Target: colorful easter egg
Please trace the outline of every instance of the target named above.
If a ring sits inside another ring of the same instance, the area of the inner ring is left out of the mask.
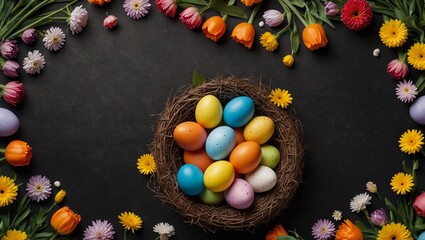
[[[269,167],[262,165],[260,165],[253,171],[245,175],[245,180],[250,183],[254,191],[254,192],[259,193],[265,192],[270,190],[271,189],[276,185],[277,181],[277,176],[275,172]]]
[[[235,171],[233,165],[229,162],[224,160],[220,160],[211,164],[206,170],[204,174],[204,183],[205,187],[214,192],[220,192],[226,190],[232,183],[235,177]]]
[[[174,139],[178,145],[182,148],[186,150],[192,151],[197,150],[203,147],[205,143],[207,137],[207,133],[205,129],[199,124],[195,122],[191,121],[187,121],[179,124],[174,128],[173,135]]]
[[[272,119],[266,116],[257,116],[252,119],[244,128],[244,137],[246,141],[254,141],[261,145],[262,144],[266,143],[272,136],[274,132],[275,126],[275,125]]]
[[[409,110],[410,115],[412,119],[416,122],[420,124],[425,125],[425,96],[421,96],[412,103]]]
[[[263,144],[265,145],[261,145],[261,152],[262,152],[261,156],[261,160],[260,164],[267,166],[273,169],[279,164],[280,160],[280,152],[275,146],[268,144]]]
[[[204,188],[204,189],[199,195],[199,197],[201,200],[203,202],[210,205],[217,205],[223,202],[224,200],[224,192],[214,192],[206,188]]]
[[[214,162],[207,154],[204,147],[200,149],[192,151],[185,150],[183,154],[183,158],[185,163],[188,164],[193,164],[198,167],[199,167],[204,173],[207,168],[210,165]]]
[[[208,134],[205,144],[205,148],[208,156],[214,160],[219,160],[226,159],[235,146],[236,142],[236,137],[234,131],[231,127],[225,126],[221,126],[214,129]]]
[[[203,172],[199,168],[192,164],[186,164],[181,166],[177,174],[177,183],[179,188],[186,194],[190,196],[194,196],[199,194],[203,191],[204,187],[203,176]]]
[[[16,133],[19,128],[20,124],[19,120],[15,114],[9,110],[5,108],[0,108],[0,137],[4,137],[14,135],[12,134]]]
[[[227,203],[232,207],[238,209],[245,209],[251,206],[254,201],[255,198],[254,191],[251,185],[245,180],[240,178],[236,178],[233,182],[231,186],[224,192],[224,197]]]
[[[218,126],[222,119],[223,113],[223,109],[221,104],[218,98],[213,95],[206,95],[200,99],[196,106],[195,112],[195,116],[196,120],[199,124],[205,128],[209,129]]]
[[[223,119],[226,124],[234,128],[242,127],[250,121],[253,116],[255,111],[255,107],[254,102],[250,97],[246,96],[239,96],[234,98],[225,105],[223,112]]]
[[[259,144],[253,141],[246,141],[236,146],[230,154],[229,161],[233,166],[238,173],[244,174],[249,172],[255,169],[259,164],[261,160],[261,148]]]

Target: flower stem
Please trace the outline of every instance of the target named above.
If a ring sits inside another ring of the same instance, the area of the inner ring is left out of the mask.
[[[289,0],[280,0],[278,1],[282,1],[284,5],[285,5],[290,8],[293,13],[297,16],[304,26],[308,26],[309,25],[301,14],[292,4]]]
[[[248,21],[249,24],[253,24],[253,22],[258,11],[261,6],[262,2],[260,3],[258,3],[253,10]]]
[[[4,161],[4,160],[7,158],[4,157],[0,158],[0,162]]]
[[[124,240],[126,240],[126,236],[127,230],[125,228],[124,233]]]
[[[279,38],[281,35],[289,30],[290,25],[288,22],[287,26],[275,34],[275,38]]]
[[[4,148],[0,148],[0,152],[3,153],[5,153],[5,149]]]

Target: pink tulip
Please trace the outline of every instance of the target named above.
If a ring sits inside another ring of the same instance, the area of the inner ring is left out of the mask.
[[[271,9],[266,11],[265,11],[263,15],[263,19],[264,19],[266,24],[270,27],[275,27],[280,25],[284,20],[284,15],[280,12],[277,10]]]
[[[113,15],[108,15],[104,20],[103,22],[103,26],[106,28],[113,29],[118,23],[118,18]]]
[[[180,18],[181,22],[187,26],[189,28],[193,30],[194,29],[198,28],[202,23],[202,15],[198,12],[197,8],[193,7],[188,7],[190,8],[186,8],[183,12],[180,13]]]
[[[417,214],[422,217],[425,217],[425,192],[422,192],[421,194],[417,196],[413,203],[413,206]]]
[[[12,81],[4,85],[0,85],[0,89],[2,89],[1,93],[5,101],[13,105],[13,106],[17,106],[22,100],[24,95],[24,84],[17,81]]]
[[[326,1],[325,4],[325,15],[331,16],[335,16],[339,11],[338,7],[335,3],[330,1]]]
[[[24,31],[21,37],[22,41],[26,44],[29,45],[35,42],[37,38],[37,34],[38,35],[36,30],[32,28],[33,29],[28,29]]]
[[[17,77],[19,74],[19,64],[16,62],[12,60],[6,60],[1,67],[3,72],[5,76],[10,77]]]
[[[155,3],[160,12],[169,17],[173,18],[175,15],[177,10],[177,6],[178,6],[175,0],[155,0]]]
[[[387,66],[387,71],[389,75],[390,76],[398,80],[400,80],[404,79],[409,71],[407,64],[403,62],[398,59],[393,59],[395,60],[390,61]]]
[[[0,48],[1,55],[7,59],[11,59],[15,58],[18,54],[19,53],[19,49],[18,44],[16,40],[8,40],[1,43]]]

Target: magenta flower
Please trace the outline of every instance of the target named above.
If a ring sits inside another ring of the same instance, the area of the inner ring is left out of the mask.
[[[421,217],[425,217],[425,192],[422,192],[421,194],[416,197],[413,203],[413,206],[417,214]]]
[[[264,19],[266,24],[270,27],[274,27],[278,26],[282,23],[284,19],[284,15],[280,12],[277,10],[272,9],[265,11],[263,15],[263,19]]]
[[[404,79],[409,71],[407,64],[403,62],[398,59],[393,59],[395,60],[390,61],[387,66],[387,71],[389,75],[390,76],[398,80]]]
[[[14,106],[16,106],[22,101],[24,94],[24,84],[17,81],[12,81],[4,85],[0,84],[0,95],[3,96],[4,100]]]
[[[312,235],[314,239],[322,240],[326,240],[330,238],[335,235],[335,225],[330,220],[326,219],[319,219],[312,227]]]
[[[403,80],[403,81],[398,83],[396,89],[396,94],[398,99],[403,102],[412,102],[416,97],[418,93],[417,88],[414,83],[410,80],[409,81]]]
[[[95,220],[97,221],[92,221],[92,225],[87,227],[84,231],[84,233],[83,240],[110,240],[114,239],[114,229],[111,223],[110,224],[107,220],[101,221],[103,220]]]
[[[11,59],[15,58],[18,54],[19,52],[19,48],[16,40],[7,40],[3,42],[2,42],[0,46],[0,49],[1,55],[7,59]]]
[[[20,67],[18,63],[12,60],[7,60],[0,58],[0,62],[1,68],[5,76],[10,77],[17,77],[19,74],[19,67]]]
[[[32,28],[33,29],[28,29],[24,31],[21,37],[22,41],[26,44],[29,45],[35,42],[37,38],[38,35],[36,30]]]
[[[118,23],[118,18],[116,16],[112,15],[108,15],[104,20],[103,25],[105,28],[113,29]]]
[[[188,7],[190,8],[186,8],[183,12],[180,13],[180,18],[179,18],[183,24],[185,24],[188,28],[192,29],[192,30],[197,28],[201,25],[202,21],[202,14],[197,11],[199,10],[195,7]]]
[[[388,218],[384,209],[382,208],[380,208],[371,213],[370,220],[372,223],[376,225],[381,227],[387,224],[388,222]]]
[[[178,6],[175,0],[155,0],[155,3],[159,11],[165,15],[172,18],[175,16],[177,9]]]
[[[47,177],[39,175],[35,175],[37,176],[32,176],[27,184],[27,188],[26,189],[28,193],[28,197],[33,201],[39,202],[45,200],[49,198],[52,192],[50,181]]]
[[[335,3],[330,1],[326,1],[325,4],[325,14],[329,16],[335,16],[339,11],[338,7]]]

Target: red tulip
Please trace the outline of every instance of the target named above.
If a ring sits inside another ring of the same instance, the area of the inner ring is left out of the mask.
[[[425,192],[422,192],[421,194],[417,196],[413,203],[413,206],[417,214],[422,217],[425,217]]]

